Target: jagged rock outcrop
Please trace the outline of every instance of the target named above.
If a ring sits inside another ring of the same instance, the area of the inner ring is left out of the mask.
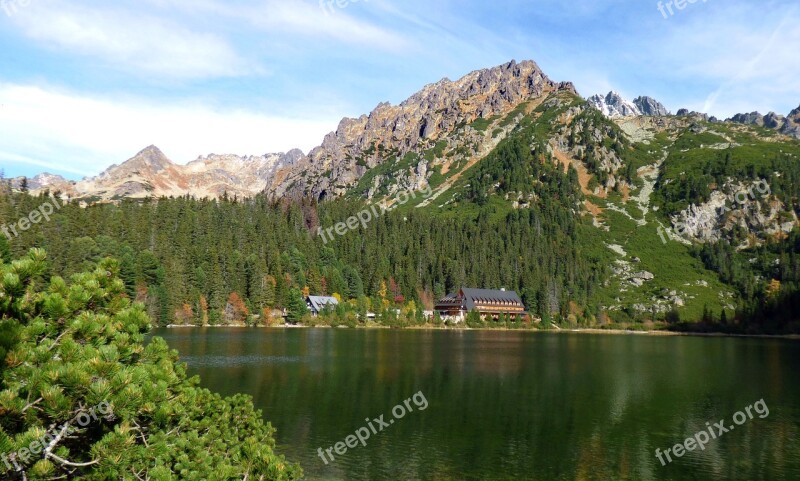
[[[663,104],[652,98],[647,96],[640,96],[633,101],[633,104],[638,108],[640,115],[649,116],[665,116],[670,115],[670,112],[665,108]]]
[[[726,120],[730,122],[738,123],[748,125],[754,125],[776,130],[785,135],[791,136],[800,139],[800,106],[785,117],[781,115],[771,112],[764,116],[757,112],[753,112],[745,114],[737,114]]]
[[[750,125],[764,126],[764,116],[757,112],[753,112],[749,113],[742,113],[734,115],[733,117],[726,121],[743,124]]]
[[[612,91],[605,96],[597,95],[587,98],[588,102],[602,112],[606,117],[613,118],[636,116],[641,115],[639,108],[633,103],[623,98],[619,93]]]
[[[770,129],[780,129],[784,124],[786,120],[784,116],[777,114],[774,112],[769,112],[763,119],[763,126]]]
[[[738,226],[752,233],[754,241],[778,234],[791,232],[798,222],[797,215],[772,196],[768,185],[763,182],[746,184],[741,182],[729,182],[720,189],[711,193],[707,201],[699,205],[693,204],[672,217],[673,226],[677,234],[684,238],[702,242],[718,242]]]
[[[421,154],[432,149],[440,142],[445,142],[447,146],[469,146],[473,153],[481,152],[492,139],[479,129],[469,129],[469,125],[479,119],[488,120],[505,115],[525,101],[541,98],[559,88],[574,91],[572,83],[557,84],[548,78],[533,61],[512,62],[497,67],[475,71],[456,81],[445,79],[427,86],[397,106],[382,102],[369,115],[343,119],[335,132],[328,134],[321,145],[313,150],[295,166],[278,173],[267,192],[273,196],[313,195],[319,199],[343,195],[369,170],[383,163],[402,159],[410,152]],[[427,182],[420,172],[427,172],[427,162],[423,161],[416,166],[416,178],[409,180],[408,188],[419,188]],[[452,138],[458,130],[460,139]]]
[[[688,109],[683,108],[678,110],[676,116],[681,117],[689,117],[695,120],[710,122],[715,122],[718,120],[714,117],[712,117],[705,113],[693,111],[689,111]]]
[[[780,129],[781,133],[800,139],[800,106],[793,110],[786,118],[784,124]]]
[[[618,118],[638,116],[665,116],[669,115],[669,111],[659,102],[651,97],[643,96],[638,97],[632,102],[625,99],[619,93],[612,91],[605,96],[595,95],[587,99],[589,103],[599,110],[608,118]]]

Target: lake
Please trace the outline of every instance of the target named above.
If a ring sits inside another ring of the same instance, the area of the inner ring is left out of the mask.
[[[800,343],[791,340],[497,331],[434,331],[408,330],[187,328],[156,330],[208,388],[227,395],[248,393],[277,431],[278,451],[302,465],[308,480],[438,480],[799,480],[800,470]],[[671,448],[670,463],[662,453]],[[362,443],[354,435],[358,430]]]

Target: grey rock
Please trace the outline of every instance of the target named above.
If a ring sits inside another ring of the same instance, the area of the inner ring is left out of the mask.
[[[660,102],[650,97],[644,96],[640,96],[633,101],[634,105],[639,109],[641,115],[650,116],[667,116],[671,114]]]
[[[619,93],[612,91],[605,96],[595,95],[587,99],[590,104],[602,112],[606,116],[610,118],[614,118],[636,116],[643,115],[636,105],[623,98]]]
[[[776,114],[775,112],[769,112],[763,119],[763,123],[764,127],[771,129],[779,129],[783,126],[787,119],[784,116]]]
[[[793,110],[785,119],[784,125],[781,128],[781,133],[800,139],[800,107]]]
[[[751,125],[764,126],[764,116],[757,112],[753,112],[749,113],[742,113],[734,115],[732,118],[727,119],[728,122],[741,123],[739,124]]]
[[[639,279],[645,281],[650,281],[656,278],[654,274],[647,271],[640,271],[642,272],[633,273],[631,276],[632,279]]]
[[[759,112],[743,113],[737,114],[727,120],[728,122],[741,123],[739,124],[762,126],[769,129],[776,130],[785,135],[800,138],[800,107],[789,113],[787,117],[771,112],[764,117]]]

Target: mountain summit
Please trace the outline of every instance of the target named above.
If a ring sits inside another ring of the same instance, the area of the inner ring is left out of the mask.
[[[590,103],[599,110],[607,117],[612,118],[616,118],[638,116],[664,116],[669,115],[669,112],[661,103],[650,97],[644,96],[637,97],[633,102],[628,101],[615,91],[611,91],[605,96],[595,95],[587,99]]]
[[[435,199],[452,186],[520,127],[521,122],[554,109],[553,102],[571,106],[558,117],[546,119],[548,123],[561,128],[544,150],[581,170],[584,163],[597,172],[596,185],[583,185],[585,192],[617,190],[622,178],[632,179],[634,172],[619,173],[625,153],[620,138],[612,149],[584,149],[590,139],[611,135],[612,127],[600,125],[591,115],[596,107],[606,118],[621,122],[630,141],[639,142],[653,138],[655,131],[666,127],[660,119],[671,115],[664,105],[651,97],[641,96],[631,102],[615,91],[582,100],[570,82],[556,82],[547,77],[534,61],[510,62],[496,67],[474,71],[455,81],[446,78],[426,86],[398,105],[381,103],[369,114],[341,120],[336,131],[330,133],[307,155],[299,150],[260,156],[210,154],[183,165],[174,163],[155,146],[149,146],[124,163],[111,166],[100,175],[77,182],[67,181],[58,176],[41,175],[29,180],[28,187],[34,193],[45,190],[59,191],[72,198],[106,201],[121,199],[187,195],[214,198],[224,196],[251,197],[263,192],[272,198],[310,196],[318,200],[346,196],[369,199],[384,198],[401,191],[433,187]],[[729,122],[763,126],[791,136],[800,137],[800,111],[800,106],[787,116],[754,113],[734,116]],[[680,111],[677,117],[670,117],[671,127],[686,122],[678,119],[689,111]],[[691,116],[696,121],[718,122],[714,118]],[[17,178],[13,184],[18,188],[21,183]]]
[[[369,115],[343,119],[336,131],[327,135],[320,146],[312,150],[308,157],[281,173],[267,191],[274,196],[295,195],[312,195],[318,198],[343,195],[358,184],[369,171],[385,170],[398,161],[416,165],[415,173],[400,179],[400,187],[413,189],[425,184],[430,171],[437,167],[447,172],[451,164],[475,162],[497,145],[515,125],[522,112],[500,125],[500,120],[524,103],[542,101],[549,94],[558,90],[576,91],[571,83],[558,83],[549,79],[534,61],[511,62],[493,68],[474,71],[455,81],[444,79],[426,86],[397,106],[382,102]],[[376,194],[377,185],[363,185],[367,198]]]

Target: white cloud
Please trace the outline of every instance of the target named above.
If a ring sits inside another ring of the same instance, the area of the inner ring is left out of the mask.
[[[301,148],[306,151],[319,144],[325,134],[335,129],[338,119],[297,119],[273,117],[245,111],[217,111],[201,105],[187,102],[175,105],[152,104],[140,99],[112,100],[74,95],[29,85],[0,84],[0,129],[4,134],[4,143],[0,158],[4,162],[29,165],[82,174],[98,173],[113,163],[121,163],[149,144],[156,144],[172,161],[185,163],[207,153],[258,154]]]
[[[84,7],[57,0],[37,0],[29,6],[18,11],[11,18],[19,27],[24,35],[55,50],[102,60],[106,64],[128,72],[151,74],[182,78],[226,77],[239,75],[249,70],[248,65],[224,39],[210,33],[195,33],[186,28],[163,19],[135,10],[124,10],[117,7]]]
[[[348,14],[348,9],[370,8],[367,2],[351,2],[346,8],[330,7],[319,2],[307,3],[302,1],[270,0],[261,7],[250,10],[246,15],[257,26],[270,31],[292,32],[297,35],[330,38],[343,43],[358,45],[366,49],[378,49],[396,52],[402,52],[408,49],[412,42],[404,36],[361,20],[356,19]]]
[[[240,25],[248,24],[268,35],[290,35],[292,39],[307,38],[321,38],[332,39],[339,43],[359,46],[367,50],[378,50],[400,52],[407,50],[413,42],[406,36],[358,18],[354,15],[357,9],[368,9],[373,7],[368,0],[349,0],[344,8],[329,4],[329,0],[259,0],[233,3],[225,1],[209,0],[147,0],[148,2],[161,8],[171,8],[185,13],[211,15],[221,19],[234,20]],[[337,48],[333,45],[319,44],[318,49]]]

